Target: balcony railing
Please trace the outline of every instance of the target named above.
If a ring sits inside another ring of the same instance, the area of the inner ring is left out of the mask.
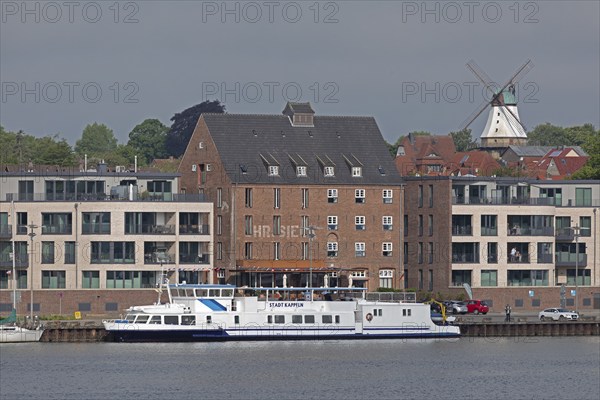
[[[175,225],[166,225],[144,224],[128,224],[125,228],[125,234],[147,234],[166,235],[170,235],[175,234]]]
[[[182,234],[209,234],[209,225],[207,224],[204,224],[200,225],[180,225],[179,228],[179,233]]]
[[[508,258],[508,263],[513,264],[526,263],[530,263],[530,258],[529,254],[521,254],[515,256],[509,255]]]
[[[460,236],[461,235],[469,236],[472,235],[472,226],[462,226],[454,225],[456,226],[452,226],[452,235]]]
[[[481,235],[484,236],[496,236],[498,235],[498,231],[497,227],[483,227],[482,225],[481,230]]]
[[[42,234],[71,234],[72,232],[72,224],[61,224],[59,225],[43,225],[42,228]]]
[[[153,253],[145,254],[144,259],[144,264],[170,264],[174,263],[175,258],[175,254],[170,253],[158,252]]]
[[[26,254],[17,254],[15,261],[15,266],[18,267],[28,267],[28,255]],[[7,254],[4,254],[0,255],[0,267],[12,267],[13,263],[13,261],[11,257]]]
[[[12,236],[12,225],[8,224],[0,224],[0,238],[11,238]]]
[[[555,255],[555,265],[558,267],[574,267],[577,265],[579,267],[587,267],[587,254],[583,253],[578,254],[579,258],[577,263],[576,263],[577,257],[577,253],[561,252],[557,252]]]
[[[465,204],[492,205],[551,205],[555,202],[550,198],[539,198],[517,197],[471,197],[467,198],[462,196],[452,197],[452,204],[456,205]]]
[[[507,230],[508,236],[554,236],[554,227],[542,227],[538,228],[530,227],[514,227]]]
[[[537,263],[552,263],[554,258],[552,254],[538,254],[537,257]]]
[[[575,237],[574,230],[571,228],[561,228],[556,230],[555,235],[555,239],[559,241],[573,241]]]
[[[7,202],[13,201],[17,202],[22,201],[32,202],[61,201],[71,202],[75,201],[90,202],[98,201],[129,202],[127,201],[146,202],[152,201],[169,202],[204,202],[208,201],[204,194],[180,194],[176,193],[150,194],[139,193],[132,196],[132,200],[119,196],[112,196],[109,194],[100,193],[96,194],[67,194],[59,196],[55,194],[53,195],[48,195],[44,193],[27,194],[7,193],[6,198]]]
[[[478,263],[479,261],[479,254],[475,254],[469,253],[471,254],[453,254],[452,257],[453,263]]]
[[[111,232],[111,224],[109,223],[84,223],[82,226],[82,233],[85,234],[110,234]]]
[[[179,258],[179,262],[182,264],[209,264],[209,255],[207,254],[200,255],[196,254],[180,254]]]

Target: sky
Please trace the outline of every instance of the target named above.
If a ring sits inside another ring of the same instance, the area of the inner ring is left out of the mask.
[[[386,141],[393,142],[410,131],[427,131],[440,135],[461,129],[463,123],[489,96],[489,92],[465,64],[473,59],[497,85],[504,84],[527,59],[535,65],[516,85],[522,123],[529,129],[546,121],[563,127],[590,123],[600,127],[600,1],[221,1],[0,1],[0,125],[10,131],[22,130],[34,136],[58,135],[74,145],[86,125],[97,121],[111,127],[120,143],[126,143],[131,129],[147,118],[157,118],[170,127],[172,115],[205,100],[221,100],[229,113],[280,114],[288,101],[310,101],[317,115],[353,115],[374,116]],[[471,126],[476,139],[486,123],[487,109]]]

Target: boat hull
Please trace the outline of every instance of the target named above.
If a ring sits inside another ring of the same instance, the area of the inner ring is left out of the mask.
[[[404,339],[427,338],[433,339],[454,338],[461,337],[458,327],[442,326],[433,331],[425,328],[421,330],[412,328],[403,330],[395,328],[381,329],[370,331],[366,328],[362,333],[358,333],[352,328],[290,329],[280,330],[249,328],[230,329],[187,329],[183,330],[173,329],[150,330],[140,329],[129,329],[125,326],[117,328],[107,328],[111,338],[118,342],[207,342],[230,341],[263,341],[286,340],[361,340],[384,339]]]
[[[38,342],[41,338],[44,331],[42,329],[38,330],[31,330],[23,328],[17,327],[14,329],[0,329],[0,343],[11,343],[34,342]]]

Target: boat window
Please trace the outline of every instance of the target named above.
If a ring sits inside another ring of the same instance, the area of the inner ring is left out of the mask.
[[[196,321],[196,317],[192,315],[187,315],[189,316],[183,315],[181,321],[181,325],[195,325]]]
[[[411,309],[403,309],[403,316],[411,316]]]
[[[185,289],[185,293],[186,297],[194,297],[194,290],[190,288],[191,289]]]
[[[223,289],[222,292],[222,297],[232,297],[233,295],[233,289]]]
[[[275,323],[278,324],[284,324],[285,322],[285,316],[283,315],[275,315]]]
[[[164,319],[164,324],[169,325],[179,325],[178,316],[165,316]]]
[[[325,323],[331,324],[332,322],[332,316],[330,315],[322,315],[322,322]]]
[[[234,322],[235,324],[239,324],[240,323],[240,319],[238,315],[234,316]]]
[[[196,289],[196,297],[207,297],[208,291],[207,289]]]
[[[341,316],[337,315],[335,317],[335,323],[338,324],[340,323],[340,317]]]
[[[206,315],[206,321],[208,324],[212,323],[212,316],[208,315],[207,317]]]
[[[149,323],[152,324],[161,324],[161,316],[152,316],[152,317]]]
[[[126,320],[129,322],[133,322],[135,318],[135,315],[131,315],[130,314],[126,315]]]
[[[374,316],[382,316],[382,309],[373,309],[373,312]]]
[[[184,297],[185,295],[185,289],[176,289],[175,291],[175,295],[178,297]]]
[[[302,316],[300,315],[292,315],[292,323],[299,324],[303,323],[302,322]]]
[[[218,289],[210,289],[209,292],[209,297],[220,297],[220,290]]]
[[[138,315],[136,320],[135,323],[144,324],[149,320],[150,316],[148,315]]]
[[[272,322],[273,324],[272,318],[271,314],[270,316],[269,314],[267,317],[267,323],[271,324]]]
[[[314,315],[305,315],[304,319],[305,323],[309,324],[313,324],[315,323],[315,319]]]

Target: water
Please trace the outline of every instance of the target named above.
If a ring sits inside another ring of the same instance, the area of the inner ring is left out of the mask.
[[[6,344],[0,345],[0,396],[2,400],[23,399],[221,399],[479,399],[566,399],[583,400],[600,398],[600,337],[585,338],[490,338],[486,339],[335,341],[150,344],[100,343],[86,344],[60,343]]]

